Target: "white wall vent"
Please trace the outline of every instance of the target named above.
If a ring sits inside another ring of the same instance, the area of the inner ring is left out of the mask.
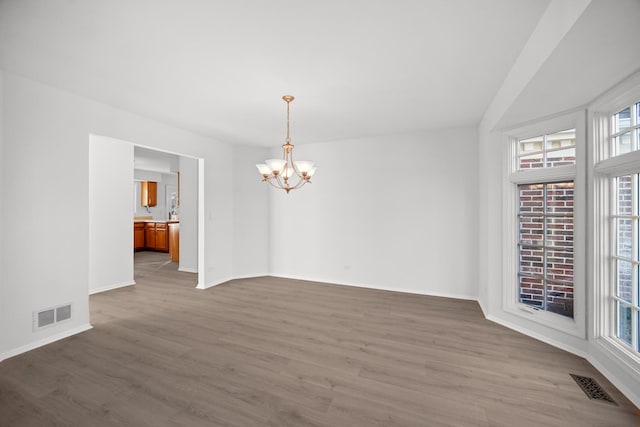
[[[51,324],[55,323],[55,313],[53,309],[49,309],[37,313],[37,328],[40,328],[51,325]]]
[[[71,305],[69,304],[67,305],[61,306],[56,308],[56,322],[61,322],[59,321],[67,320],[71,318]]]
[[[55,307],[44,309],[33,313],[33,329],[37,330],[71,319],[71,303]]]

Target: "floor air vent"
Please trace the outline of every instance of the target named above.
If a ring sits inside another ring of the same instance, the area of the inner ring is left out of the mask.
[[[599,384],[593,378],[570,374],[571,376],[589,398],[589,399],[602,401],[618,406],[617,404]]]
[[[67,320],[71,318],[71,304],[67,304],[59,306],[42,310],[34,313],[33,320],[33,329],[36,330]]]

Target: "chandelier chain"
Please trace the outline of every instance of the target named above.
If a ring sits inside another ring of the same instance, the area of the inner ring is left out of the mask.
[[[290,144],[290,102],[292,101],[285,99],[287,103],[287,129],[286,138],[285,140],[287,144]]]

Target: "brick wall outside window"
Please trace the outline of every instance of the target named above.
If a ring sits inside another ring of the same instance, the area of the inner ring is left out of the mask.
[[[576,151],[575,128],[519,141],[518,142],[518,155],[517,169],[521,170],[525,170],[545,168],[551,168],[560,166],[575,165],[576,161],[575,155]]]
[[[519,164],[519,168],[524,170],[529,169],[541,168],[545,167],[545,162],[542,155],[536,156],[525,157],[521,158]],[[565,155],[552,156],[550,155],[546,161],[546,167],[555,167],[560,166],[571,165],[575,164],[575,156],[563,156]]]
[[[566,182],[518,185],[519,209],[518,213],[519,233],[518,249],[519,253],[519,302],[568,317],[573,317],[574,285],[574,257],[573,244],[574,226],[573,222],[574,200],[574,188],[573,181]]]

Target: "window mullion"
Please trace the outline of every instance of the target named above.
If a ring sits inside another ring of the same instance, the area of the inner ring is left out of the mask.
[[[639,347],[638,338],[638,333],[637,329],[638,321],[638,311],[633,308],[631,310],[631,316],[632,328],[631,326],[632,335],[631,339],[632,341],[632,348],[636,351],[640,351]]]
[[[634,308],[639,306],[638,295],[639,289],[638,266],[634,265],[632,277],[631,302],[632,307],[631,312],[631,332],[632,348],[637,351],[639,350],[638,345],[638,311]],[[640,260],[639,248],[640,238],[638,234],[638,219],[632,219],[632,254],[633,260],[637,261]],[[639,212],[639,195],[638,195],[640,180],[640,174],[635,174],[632,183],[632,215],[637,216]],[[635,117],[636,113],[632,108],[632,116]]]
[[[615,255],[610,258],[609,286],[609,293],[612,309],[609,318],[609,334],[612,336],[620,336],[619,325],[619,305],[617,302],[617,286],[618,264],[617,257],[618,253],[617,248],[617,238],[616,220],[610,216],[608,220],[610,233],[609,244],[610,248],[609,253]],[[614,212],[619,217],[618,202],[619,198],[618,184],[619,178],[615,178],[608,183],[611,190],[611,197],[609,201],[610,207],[610,212]],[[612,127],[614,124],[614,118],[611,118]],[[610,148],[613,149],[613,141]]]
[[[613,157],[612,156],[617,154],[615,144],[615,138],[611,135],[614,133],[613,130],[617,129],[618,118],[616,115],[612,115],[610,121],[610,127],[611,125],[610,134],[606,137],[608,138],[609,146],[609,154],[610,152],[609,158]]]
[[[636,120],[637,114],[636,112],[637,104],[633,103],[630,109],[630,122],[631,146],[633,150],[639,150],[638,144],[636,126],[637,125]]]

